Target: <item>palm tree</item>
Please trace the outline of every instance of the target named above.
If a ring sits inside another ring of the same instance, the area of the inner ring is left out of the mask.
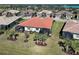
[[[29,37],[29,33],[27,31],[23,32],[25,33],[26,40],[23,41],[26,42],[29,40],[27,38]]]
[[[46,17],[46,13],[44,12],[42,12],[42,17]]]
[[[69,52],[70,48],[69,50],[69,46],[73,45],[72,44],[71,40],[66,40],[65,43],[66,52]]]
[[[43,34],[42,37],[42,41],[43,45],[46,45],[45,40],[46,42],[47,37],[48,38],[46,34]]]
[[[12,13],[8,12],[7,13],[6,17],[12,17],[14,15]]]
[[[45,45],[45,42],[47,38],[48,38],[46,34],[36,34],[35,38],[38,45],[39,44],[41,43],[41,45]]]
[[[74,15],[74,19],[77,19],[77,12],[75,11],[73,13]]]
[[[61,18],[64,19],[66,19],[66,14],[64,13],[65,14],[61,14]]]

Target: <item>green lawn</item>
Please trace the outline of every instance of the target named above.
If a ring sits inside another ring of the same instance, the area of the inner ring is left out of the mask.
[[[15,31],[12,29],[8,31],[4,33],[6,34],[0,35],[0,54],[8,54],[6,55],[10,54],[9,55],[13,54],[11,55],[15,54],[14,55],[19,54],[23,55],[21,54],[32,55],[44,55],[42,54],[47,55],[51,55],[49,54],[54,55],[52,54],[57,55],[64,54],[66,53],[62,52],[61,48],[57,45],[59,44],[57,44],[60,39],[59,38],[59,32],[61,29],[63,25],[63,22],[54,22],[53,26],[52,27],[52,37],[50,37],[45,41],[47,42],[47,46],[43,47],[45,46],[39,46],[35,45],[34,41],[33,40],[34,35],[35,36],[34,32],[33,34],[30,34],[29,40],[26,44],[25,41],[24,43],[25,37],[24,33],[17,33],[19,34],[18,39],[19,40],[13,41],[7,40],[7,38],[8,34],[12,31]]]
[[[26,21],[28,19],[25,19],[21,18],[17,20],[16,23],[20,23]]]

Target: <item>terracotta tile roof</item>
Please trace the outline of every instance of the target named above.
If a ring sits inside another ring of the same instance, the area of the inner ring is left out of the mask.
[[[51,29],[52,23],[52,19],[50,17],[44,18],[34,17],[26,21],[19,24],[21,26],[25,26],[38,28],[46,28]]]
[[[67,31],[73,33],[78,33],[79,35],[79,22],[71,21],[67,21],[63,30],[63,31]]]

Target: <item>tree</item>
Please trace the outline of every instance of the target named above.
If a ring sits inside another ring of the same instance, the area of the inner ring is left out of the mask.
[[[72,48],[72,44],[71,40],[66,40],[65,43],[66,52],[68,52],[68,53],[73,50],[75,50],[70,48]]]
[[[77,19],[77,12],[75,11],[73,13],[74,15],[74,19]]]
[[[12,13],[8,12],[7,13],[6,17],[12,17],[14,15]]]
[[[47,38],[48,38],[46,34],[36,34],[34,38],[35,38],[37,44],[40,45],[45,45],[46,43],[45,42]]]
[[[65,14],[61,14],[61,18],[64,19],[66,19],[66,14],[64,13]]]
[[[26,31],[24,32],[26,40],[23,41],[26,42],[29,40],[27,38],[29,37],[29,33]]]
[[[42,17],[46,17],[46,13],[44,12],[42,12]]]

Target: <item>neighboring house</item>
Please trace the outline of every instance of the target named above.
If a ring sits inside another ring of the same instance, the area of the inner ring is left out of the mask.
[[[34,11],[30,9],[28,10],[23,11],[25,17],[31,17],[33,12]]]
[[[72,15],[73,16],[72,12],[66,11],[60,11],[56,13],[56,16],[63,19],[71,19]]]
[[[34,11],[30,9],[26,10],[28,9],[22,11],[23,15],[23,19],[30,19],[32,16],[32,14]]]
[[[9,28],[14,27],[12,26],[16,24],[16,22],[14,22],[20,18],[22,17],[20,16],[16,17],[18,16],[7,17],[4,15],[5,16],[0,16],[0,29],[3,29],[1,30],[5,29],[5,30]]]
[[[67,21],[62,31],[62,35],[64,38],[71,39],[79,39],[79,21],[73,20],[69,20],[71,21]]]
[[[48,10],[43,10],[39,12],[37,12],[37,16],[42,17],[47,17],[51,15],[52,13],[52,11]]]
[[[17,10],[8,10],[4,12],[4,16],[5,15],[8,17],[16,16],[20,16],[21,14],[21,12]]]
[[[26,21],[19,24],[16,28],[16,30],[20,31],[18,30],[27,31],[37,32],[40,33],[38,32],[43,33],[50,33],[51,31],[52,23],[52,19],[50,17],[42,18],[36,17],[34,17]],[[18,28],[18,26],[19,26],[19,27]]]
[[[0,9],[0,16],[2,16],[4,11],[5,10]]]

